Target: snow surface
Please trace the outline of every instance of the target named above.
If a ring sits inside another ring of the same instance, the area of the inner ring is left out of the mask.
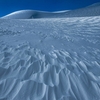
[[[32,19],[0,19],[0,100],[100,100],[100,16],[92,16],[90,17],[83,17],[61,18],[54,18]]]
[[[35,18],[33,19],[40,18],[59,18],[74,17],[85,17],[89,16],[87,17],[92,16],[99,16],[100,14],[100,3],[95,3],[97,4],[94,4],[90,6],[84,8],[73,10],[67,10],[63,11],[51,12],[40,11],[30,10],[25,10],[17,11],[2,17],[2,18],[7,19],[31,19]]]

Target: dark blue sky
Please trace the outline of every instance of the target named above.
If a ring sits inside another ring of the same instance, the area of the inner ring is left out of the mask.
[[[48,11],[55,11],[64,10],[75,9],[84,7],[90,5],[94,3],[100,2],[100,0],[0,0],[0,16],[2,16],[18,10],[29,9],[37,10]]]

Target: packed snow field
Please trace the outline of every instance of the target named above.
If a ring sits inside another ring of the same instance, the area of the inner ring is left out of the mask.
[[[60,18],[59,16],[58,18],[28,19],[30,10],[26,13],[24,12],[25,16],[22,15],[23,12],[21,10],[21,14],[17,13],[17,20],[16,18],[16,14],[12,15],[12,13],[9,18],[7,16],[0,19],[0,100],[100,100],[100,16],[91,16],[92,12],[89,16],[82,17]],[[30,13],[31,16],[34,13]],[[18,19],[21,17],[23,19]]]

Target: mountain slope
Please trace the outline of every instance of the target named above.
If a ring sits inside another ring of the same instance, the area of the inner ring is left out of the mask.
[[[69,11],[67,14],[66,12],[67,15],[65,16],[70,17],[83,17],[96,16],[100,16],[100,3],[95,3],[97,4],[94,4],[90,6],[83,8],[75,10]]]
[[[69,11],[65,10],[67,11],[57,12],[47,12],[41,11],[27,10],[16,11],[16,12],[9,14],[1,18],[10,19],[31,19],[35,18],[33,19],[38,18],[59,18],[74,17],[85,17],[89,16],[87,17],[92,16],[100,16],[100,3],[96,3],[96,4],[83,8],[74,10],[67,10]]]

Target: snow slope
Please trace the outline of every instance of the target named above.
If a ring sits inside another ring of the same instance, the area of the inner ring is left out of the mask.
[[[49,12],[41,11],[27,10],[23,10],[14,12],[3,17],[1,18],[10,19],[31,19],[35,18],[33,19],[38,18],[59,18],[74,17],[80,17],[95,16],[99,16],[100,14],[100,3],[95,3],[97,4],[94,4],[90,6],[84,8],[73,10],[67,10],[60,12],[62,11],[54,12]]]
[[[12,19],[7,19],[1,18],[0,21],[0,100],[100,100],[100,16],[81,17],[61,18],[51,18],[27,19],[19,19],[20,15],[17,16],[18,19],[14,19],[15,13],[14,17],[11,15]],[[30,13],[25,11],[25,18],[30,16],[31,12]]]
[[[4,19],[0,19],[0,100],[100,100],[100,17],[78,17],[74,18],[67,18],[49,19],[23,20],[19,20],[9,19],[11,20]]]

